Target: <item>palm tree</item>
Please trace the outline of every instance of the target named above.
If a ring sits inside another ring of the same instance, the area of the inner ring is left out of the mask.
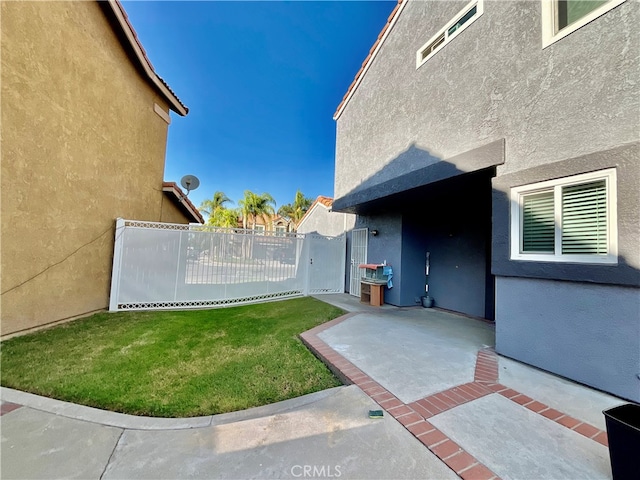
[[[237,228],[238,224],[238,220],[240,213],[239,209],[232,209],[221,206],[214,210],[212,215],[208,219],[207,224],[212,226],[219,227],[223,229]],[[229,254],[230,243],[228,235],[210,235],[210,258],[217,258],[215,257],[226,258]],[[231,241],[231,246],[234,244]],[[224,233],[226,230],[222,230]]]
[[[238,219],[241,214],[239,209],[231,209],[223,207],[218,207],[220,208],[215,209],[213,213],[209,218],[207,222],[208,225],[225,228],[237,228],[238,224]]]
[[[282,206],[278,211],[279,215],[286,218],[293,223],[294,229],[295,230],[302,218],[313,202],[313,199],[306,197],[298,190],[296,193],[293,204],[287,204]]]
[[[223,191],[216,191],[214,194],[212,199],[208,199],[203,201],[199,209],[200,212],[210,217],[214,216],[216,210],[226,208],[225,205],[227,203],[234,203],[226,195]]]
[[[275,214],[275,208],[276,202],[270,194],[266,193],[259,195],[254,193],[247,189],[244,193],[244,198],[239,201],[238,204],[242,213],[243,228],[247,229],[247,223],[250,219],[252,223],[251,229],[255,229],[256,219],[259,217],[265,221],[265,225],[270,218]]]

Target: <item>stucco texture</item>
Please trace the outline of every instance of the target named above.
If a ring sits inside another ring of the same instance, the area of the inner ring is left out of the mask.
[[[2,50],[2,135],[1,198],[2,336],[106,308],[108,303],[115,221],[117,217],[155,221],[161,220],[164,161],[168,124],[154,112],[154,103],[168,112],[168,104],[147,83],[130,60],[97,2],[2,2],[1,34]]]
[[[534,279],[498,277],[496,284],[497,289],[496,332],[496,349],[499,353],[519,360],[636,402],[640,402],[640,380],[637,376],[640,372],[640,296],[637,289],[614,286]]]
[[[184,211],[179,208],[175,200],[171,199],[171,197],[165,194],[160,200],[161,204],[161,211],[160,222],[171,223],[187,223],[189,222],[186,218]],[[191,219],[190,221],[193,222],[195,220]]]
[[[541,278],[633,286],[640,287],[640,142],[620,146],[614,149],[519,171],[493,178],[493,228],[492,272],[498,276],[536,277]],[[617,246],[618,262],[612,265],[560,262],[544,262],[518,261],[510,259],[510,231],[511,225],[509,192],[513,187],[531,184],[549,179],[570,177],[584,172],[601,171],[610,168],[616,169],[617,225]]]
[[[484,1],[484,14],[416,71],[415,55],[418,50],[469,2],[416,1],[409,0],[357,89],[337,121],[335,188],[336,201],[364,185],[379,183],[504,138],[506,163],[498,168],[499,175],[608,149],[638,140],[640,120],[640,92],[637,86],[637,77],[640,70],[640,48],[636,27],[640,21],[640,3],[628,1],[548,47],[542,49],[541,1]],[[403,162],[393,161],[402,156]]]
[[[320,204],[316,204],[311,212],[307,214],[296,230],[299,233],[316,233],[327,236],[337,236],[354,228],[355,220],[355,215],[342,213],[338,212],[334,212]]]
[[[492,267],[496,285],[495,306],[498,352],[638,402],[638,330],[640,323],[637,288],[640,269],[638,226],[640,166],[640,45],[636,28],[640,21],[640,2],[628,0],[545,48],[542,44],[542,1],[483,1],[484,13],[416,70],[416,52],[466,6],[468,1],[407,1],[375,58],[337,120],[334,210],[358,212],[358,225],[375,229],[380,218],[390,227],[384,250],[394,252],[394,267],[401,262],[397,280],[401,290],[418,283],[420,272],[414,265],[424,265],[426,250],[431,251],[430,292],[440,290],[434,301],[449,294],[452,302],[444,307],[479,315],[461,303],[465,297],[454,289],[476,289],[466,304],[479,307],[484,288],[486,318],[494,307]],[[509,258],[510,190],[515,186],[603,169],[616,167],[618,265],[600,265],[513,261]],[[482,203],[477,234],[463,222],[444,225],[454,229],[449,241],[432,221],[434,208],[459,220],[465,217],[449,207],[453,200],[429,202],[429,192],[443,187],[472,212]],[[482,179],[487,167],[495,168],[493,183],[474,195],[470,188],[460,188],[463,177]],[[480,163],[478,153],[492,145],[504,147],[491,163]],[[415,205],[415,221],[404,221],[401,201]],[[455,269],[470,255],[474,260],[462,282]],[[369,243],[369,255],[380,252],[383,229],[378,239]],[[394,295],[410,302],[414,288]],[[445,270],[436,278],[438,257]]]

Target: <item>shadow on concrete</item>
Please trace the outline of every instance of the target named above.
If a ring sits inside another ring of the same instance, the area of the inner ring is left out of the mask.
[[[640,370],[640,309],[638,255],[638,223],[637,189],[634,183],[633,164],[626,158],[633,155],[632,147],[625,146],[590,157],[586,168],[584,157],[496,177],[496,168],[504,159],[504,142],[495,142],[450,159],[438,160],[429,152],[412,145],[360,185],[334,201],[334,210],[359,214],[354,227],[378,231],[376,236],[368,235],[368,262],[392,265],[394,288],[385,290],[385,302],[397,306],[418,305],[427,288],[437,307],[473,316],[496,320],[497,352],[634,401],[640,400],[640,386],[637,375]],[[616,167],[618,261],[614,264],[515,260],[511,258],[511,211],[515,208],[510,197],[511,188],[583,173],[587,167],[590,172]]]

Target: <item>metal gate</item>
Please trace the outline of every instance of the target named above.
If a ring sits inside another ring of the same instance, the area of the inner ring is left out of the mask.
[[[309,251],[308,294],[343,293],[344,289],[345,265],[346,236],[343,234],[337,237],[329,237],[316,234],[306,234],[303,241],[308,245]]]
[[[365,264],[367,261],[368,235],[368,228],[362,228],[352,230],[351,247],[350,285],[349,294],[359,297],[361,285],[360,280],[364,274],[359,267],[360,264]]]
[[[345,235],[330,237],[274,232],[260,232],[202,226],[135,221],[117,219],[109,310],[135,310],[189,308],[198,308],[267,301],[272,299],[324,293],[342,293],[344,284],[344,259],[346,244]]]

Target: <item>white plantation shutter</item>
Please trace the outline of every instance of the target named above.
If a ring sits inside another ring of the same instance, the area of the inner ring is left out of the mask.
[[[522,252],[529,252],[554,253],[554,240],[555,232],[554,209],[554,193],[552,189],[544,192],[523,196],[522,241]]]
[[[607,197],[606,180],[600,180],[594,182],[583,184],[562,187],[562,254],[601,254],[606,255],[608,251]]]
[[[511,188],[511,230],[510,247],[512,260],[606,264],[614,264],[618,262],[617,178],[615,168],[591,172]]]

